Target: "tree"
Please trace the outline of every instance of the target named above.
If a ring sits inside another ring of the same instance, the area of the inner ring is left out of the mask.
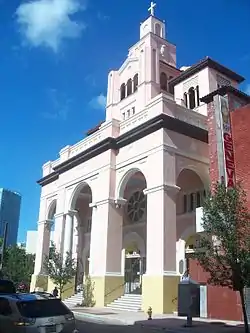
[[[208,282],[212,284],[230,288],[239,291],[242,304],[242,308],[245,326],[245,332],[249,333],[248,323],[244,297],[244,286],[250,286],[250,214],[247,208],[246,194],[239,184],[232,188],[227,188],[224,183],[217,183],[214,190],[205,201],[203,207],[203,223],[204,233],[201,237],[200,246],[200,250],[196,252],[195,256],[205,271],[209,273],[209,277]]]
[[[83,299],[82,306],[87,307],[93,307],[95,306],[94,293],[95,284],[92,281],[90,276],[88,274],[85,278],[83,289]]]
[[[3,261],[3,265],[1,274],[4,278],[12,280],[17,287],[21,282],[28,286],[29,286],[32,273],[33,275],[34,269],[35,259],[35,255],[26,253],[26,249],[18,246],[14,245],[6,248],[4,252]]]
[[[64,291],[64,287],[75,277],[76,273],[76,264],[70,253],[67,252],[65,260],[61,254],[61,253],[57,252],[56,248],[54,244],[51,245],[49,256],[45,257],[44,267],[48,275],[58,288],[60,292],[61,297]]]

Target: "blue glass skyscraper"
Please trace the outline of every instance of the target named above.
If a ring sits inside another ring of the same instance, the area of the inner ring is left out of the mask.
[[[17,242],[18,231],[19,225],[20,212],[21,202],[21,196],[17,193],[6,189],[0,188],[0,238],[4,237],[5,226],[7,222],[7,235],[6,244],[7,246],[11,245],[15,245]]]

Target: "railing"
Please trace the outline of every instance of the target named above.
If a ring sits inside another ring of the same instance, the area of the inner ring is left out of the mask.
[[[125,281],[124,283],[118,286],[107,293],[105,294],[105,298],[108,296],[122,287],[124,287],[126,283]]]

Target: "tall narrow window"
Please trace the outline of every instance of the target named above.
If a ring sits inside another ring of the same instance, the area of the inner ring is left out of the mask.
[[[184,93],[184,103],[187,108],[188,106],[188,104],[187,93]]]
[[[191,87],[188,92],[189,96],[189,107],[190,109],[194,109],[196,105],[195,104],[195,91],[193,87]]]
[[[191,193],[190,196],[189,208],[189,212],[193,212],[194,211],[195,201],[195,194],[193,193]]]
[[[187,211],[188,200],[187,199],[187,195],[184,195],[183,198],[183,213],[185,214]]]
[[[126,96],[126,87],[124,83],[123,83],[120,88],[120,99],[123,100]]]
[[[132,93],[132,81],[130,78],[127,82],[127,96],[131,95]]]
[[[161,27],[159,23],[156,23],[155,26],[155,34],[158,36],[162,37],[161,31]]]
[[[133,90],[134,92],[137,91],[138,87],[138,74],[136,74],[133,79]]]
[[[167,76],[163,71],[160,75],[160,86],[162,90],[167,91],[168,86],[167,77]]]
[[[196,195],[196,208],[201,207],[201,196],[200,192],[197,192]]]
[[[196,89],[196,94],[197,102],[197,106],[201,105],[200,104],[199,91],[199,87],[197,84]]]
[[[174,78],[171,76],[170,76],[168,80],[168,90],[170,94],[174,95],[174,86],[173,85],[169,85],[169,81]]]

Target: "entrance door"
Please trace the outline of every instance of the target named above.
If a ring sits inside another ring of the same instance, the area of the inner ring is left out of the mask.
[[[142,276],[145,272],[144,265],[145,267],[145,258],[137,257],[127,257],[125,260],[125,293],[134,294],[141,294],[142,278],[141,279]]]

